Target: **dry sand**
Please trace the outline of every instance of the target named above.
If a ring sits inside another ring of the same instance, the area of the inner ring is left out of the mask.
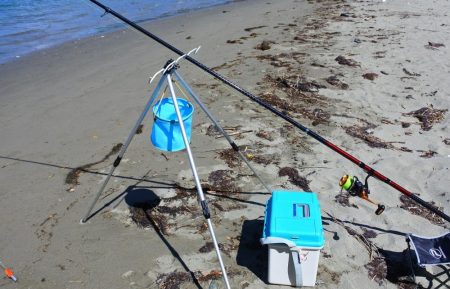
[[[151,116],[144,123],[143,132],[136,136],[97,207],[102,209],[84,225],[79,224],[113,160],[114,147],[125,140],[153,88],[147,84],[147,78],[160,68],[173,54],[137,32],[126,30],[69,43],[0,66],[0,198],[0,260],[14,269],[19,279],[18,284],[0,278],[0,288],[208,288],[219,267],[195,197],[195,191],[183,189],[194,186],[185,153],[163,153],[154,149],[148,141],[151,125]],[[152,22],[144,25],[184,51],[202,45],[197,59],[258,95],[397,182],[449,213],[449,172],[450,140],[449,117],[450,29],[449,2],[444,0],[414,2],[396,1],[285,1],[245,1]],[[310,190],[318,193],[323,212],[326,243],[321,255],[317,288],[414,288],[395,280],[406,264],[385,263],[383,257],[399,256],[406,247],[404,233],[432,236],[448,231],[448,225],[432,215],[429,219],[408,212],[397,191],[376,180],[371,180],[372,198],[386,205],[386,212],[380,216],[374,215],[375,207],[362,200],[339,195],[338,179],[348,172],[363,178],[364,173],[348,161],[194,67],[185,62],[179,70],[211,111],[247,151],[255,168],[273,189]],[[233,288],[286,288],[266,283],[267,251],[259,245],[265,203],[269,196],[247,168],[227,154],[228,145],[224,139],[215,137],[204,114],[197,109],[194,118],[192,146],[202,181],[209,186],[207,193],[217,234]],[[448,278],[448,273],[438,276],[441,269],[437,267],[417,273],[424,288],[436,288]],[[406,113],[429,107],[435,109],[434,122],[421,124],[418,118]],[[335,60],[338,56],[355,61],[354,66],[342,65]],[[132,215],[147,228],[140,228],[132,219]],[[192,283],[189,271],[193,272],[199,283]],[[72,171],[80,166],[85,171]]]

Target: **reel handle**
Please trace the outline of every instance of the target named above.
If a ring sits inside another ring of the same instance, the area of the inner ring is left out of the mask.
[[[384,212],[385,208],[385,206],[381,204],[378,204],[378,207],[376,211],[375,212],[376,215],[380,215]]]

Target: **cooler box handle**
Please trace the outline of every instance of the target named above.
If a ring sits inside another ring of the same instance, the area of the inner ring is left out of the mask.
[[[298,203],[294,203],[293,206],[293,215],[294,217],[298,217],[309,218],[310,216],[310,208],[309,204]],[[298,208],[301,208],[302,214],[302,216],[298,216],[299,213]]]

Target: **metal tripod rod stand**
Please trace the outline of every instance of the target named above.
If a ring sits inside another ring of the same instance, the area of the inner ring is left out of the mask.
[[[173,102],[179,123],[183,139],[189,159],[190,164],[191,168],[194,178],[197,189],[198,196],[202,209],[203,214],[207,222],[208,226],[212,239],[219,262],[221,267],[223,278],[227,289],[231,288],[229,283],[228,278],[221,255],[220,251],[215,235],[212,223],[210,218],[210,214],[207,202],[204,195],[198,175],[193,156],[190,147],[189,141],[187,137],[183,120],[177,102],[175,93],[172,82],[171,75],[170,76],[171,70],[166,75]]]
[[[109,173],[103,183],[93,200],[85,216],[81,219],[81,223],[85,223],[89,218],[92,211],[100,196],[103,192],[111,177],[115,170],[119,165],[128,147],[136,133],[143,120],[147,114],[150,109],[153,102],[159,93],[164,82],[165,82],[165,78],[163,76],[159,81],[154,91],[146,105],[143,111],[139,117],[135,125],[129,135],[125,143],[122,147],[109,172]]]
[[[243,154],[240,149],[218,122],[205,106],[200,100],[191,88],[187,84],[176,70],[174,70],[173,74],[178,81],[181,85],[189,94],[195,101],[208,117],[221,134],[223,135],[233,149],[240,157],[246,164],[261,183],[270,194],[272,191],[269,186],[265,183],[247,159]]]
[[[92,211],[100,196],[103,192],[113,173],[119,165],[121,160],[138,129],[140,125],[150,109],[153,102],[160,92],[162,86],[166,81],[170,91],[175,109],[188,156],[191,168],[197,188],[198,199],[202,208],[202,212],[207,222],[208,226],[222,272],[222,276],[224,280],[227,289],[231,289],[225,267],[222,259],[220,249],[215,234],[207,202],[204,195],[199,178],[192,153],[182,117],[178,105],[175,92],[172,84],[171,73],[175,72],[176,66],[173,67],[164,72],[156,87],[139,118],[121,149],[109,173],[93,200],[86,215],[81,221],[81,223],[85,223],[88,219]]]

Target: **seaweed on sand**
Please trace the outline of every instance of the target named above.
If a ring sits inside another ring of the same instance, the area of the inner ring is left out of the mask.
[[[335,61],[342,65],[346,65],[352,67],[356,67],[361,65],[356,61],[352,59],[348,58],[345,58],[345,57],[341,55],[337,57],[336,56]]]
[[[311,190],[309,186],[310,181],[308,180],[304,177],[300,176],[298,170],[294,168],[290,167],[284,167],[279,170],[278,176],[279,174],[280,178],[282,176],[288,176],[290,182],[295,185],[301,188],[305,191],[306,191],[310,192]]]
[[[342,191],[342,192],[335,196],[335,202],[339,203],[340,204],[344,207],[350,207],[352,206],[349,201],[349,194]]]
[[[174,205],[173,202],[178,198],[186,198],[182,195],[177,194],[177,196],[172,198],[168,198],[164,200],[167,205],[160,205],[160,200],[152,202],[137,203],[129,207],[131,220],[140,228],[153,228],[160,231],[164,235],[170,235],[170,230],[174,224],[169,220],[173,220],[176,216],[189,214],[193,216],[200,213],[197,206],[189,205],[184,202],[180,205]],[[193,198],[194,195],[189,195],[187,198]]]
[[[286,113],[290,112],[299,114],[313,121],[313,125],[327,122],[330,117],[330,114],[323,110],[331,105],[330,101],[325,97],[318,94],[318,90],[324,86],[314,81],[307,81],[303,78],[297,75],[293,75],[280,77],[273,77],[269,75],[266,75],[265,80],[272,84],[274,89],[280,89],[287,95],[288,99],[284,99],[270,92],[262,94],[262,100],[276,107]]]
[[[376,79],[378,76],[378,74],[376,73],[366,73],[362,75],[363,77],[364,78],[372,81]]]
[[[417,203],[410,198],[404,195],[401,195],[400,198],[401,203],[400,208],[406,210],[415,215],[421,216],[422,217],[437,225],[441,225],[445,224],[445,221],[434,213],[422,206]],[[436,206],[434,201],[431,201],[430,204],[433,207],[439,210],[441,210],[444,208]]]
[[[170,273],[163,273],[158,275],[156,281],[160,289],[180,289],[182,284],[189,282],[193,282],[194,279],[200,282],[207,282],[212,280],[216,280],[222,278],[222,272],[218,270],[213,270],[209,271],[182,272],[175,271]],[[230,270],[227,267],[227,275],[230,277],[240,274],[241,273],[235,270]]]
[[[119,143],[115,145],[114,145],[110,152],[101,159],[101,160],[83,165],[71,170],[67,175],[65,181],[66,184],[71,185],[71,189],[75,186],[79,184],[78,180],[82,172],[86,172],[89,168],[93,166],[101,163],[105,161],[110,157],[113,155],[118,153],[122,147],[123,143]]]
[[[376,148],[392,149],[395,148],[390,142],[386,142],[375,136],[370,133],[370,129],[371,129],[375,126],[371,125],[364,126],[358,126],[354,125],[354,126],[345,127],[345,129],[346,133],[353,137],[358,138],[362,140],[371,147]]]
[[[387,273],[387,265],[384,257],[378,256],[374,258],[368,263],[364,267],[368,270],[368,274],[371,279],[375,281],[381,286],[386,279]]]
[[[421,152],[422,154],[421,153],[420,157],[425,158],[430,158],[437,154],[437,152],[430,150],[427,151],[419,150],[416,152]]]
[[[179,289],[181,284],[192,281],[192,277],[190,273],[186,272],[179,272],[175,271],[175,272],[159,274],[157,277],[156,282],[158,285],[160,289]]]
[[[333,85],[345,90],[346,89],[348,89],[349,85],[346,83],[338,79],[338,77],[334,75],[330,76],[325,80],[330,84]]]
[[[430,130],[435,123],[438,123],[444,119],[444,116],[448,109],[436,109],[431,105],[428,107],[424,107],[417,110],[406,113],[403,115],[416,117],[421,123],[421,128],[426,131]]]
[[[275,43],[273,41],[269,41],[265,40],[263,41],[255,47],[255,49],[262,50],[262,51],[269,50],[271,48],[271,44]]]
[[[240,190],[236,183],[236,180],[234,176],[234,172],[231,170],[217,170],[212,172],[211,172],[208,178],[208,182],[210,185],[210,189],[217,191],[235,193],[240,192]]]

